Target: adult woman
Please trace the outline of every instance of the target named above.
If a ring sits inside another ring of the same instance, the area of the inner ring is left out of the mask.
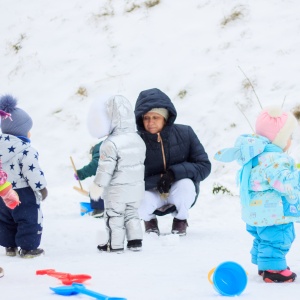
[[[154,232],[159,234],[159,230],[155,212],[160,208],[166,205],[171,208],[175,206],[176,209],[173,213],[172,233],[182,235],[186,234],[188,211],[195,202],[199,192],[199,183],[209,175],[211,170],[211,164],[203,147],[193,130],[190,126],[174,124],[177,114],[175,107],[168,96],[157,88],[146,90],[141,92],[137,100],[135,108],[135,112],[137,128],[146,145],[145,174],[145,196],[139,208],[139,216],[144,220],[146,232]]]

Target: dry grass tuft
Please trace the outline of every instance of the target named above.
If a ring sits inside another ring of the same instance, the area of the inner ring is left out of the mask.
[[[87,89],[86,88],[81,86],[82,87],[79,87],[76,93],[76,94],[81,96],[86,97],[88,96]]]
[[[300,120],[300,105],[299,105],[295,107],[292,112],[293,112],[294,115],[299,122]]]
[[[244,17],[243,8],[244,7],[239,6],[234,8],[233,7],[232,13],[231,11],[230,15],[224,17],[223,21],[221,23],[222,26],[224,27],[228,24],[235,21],[240,19]]]
[[[145,0],[145,4],[147,8],[150,8],[155,6],[159,4],[160,4],[160,0],[147,0],[146,2]]]

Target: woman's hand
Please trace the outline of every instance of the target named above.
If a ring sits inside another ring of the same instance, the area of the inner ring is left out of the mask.
[[[157,184],[157,190],[158,190],[160,194],[168,193],[170,189],[172,184],[174,181],[174,175],[172,171],[170,170],[168,170],[160,179]]]

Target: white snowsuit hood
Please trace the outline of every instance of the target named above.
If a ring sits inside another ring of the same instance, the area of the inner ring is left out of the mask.
[[[124,96],[118,95],[113,96],[103,96],[94,101],[91,106],[88,115],[87,122],[88,130],[92,136],[98,138],[102,138],[110,134],[117,132],[135,132],[135,122],[133,110],[130,103]]]

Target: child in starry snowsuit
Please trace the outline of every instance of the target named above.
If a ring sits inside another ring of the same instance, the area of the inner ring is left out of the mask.
[[[8,94],[0,98],[0,109],[11,114],[11,119],[7,118],[1,121],[0,150],[0,154],[3,170],[6,172],[14,190],[18,195],[21,203],[13,209],[6,206],[3,201],[0,201],[0,245],[6,248],[6,256],[15,256],[18,252],[21,257],[28,258],[36,257],[44,253],[43,249],[38,248],[40,244],[42,232],[42,214],[40,206],[40,202],[47,197],[46,181],[38,161],[39,153],[31,146],[30,137],[30,131],[32,127],[32,119],[25,111],[17,107],[17,100]]]
[[[286,152],[291,144],[292,134],[297,125],[297,119],[289,112],[282,111],[281,107],[271,106],[262,110],[256,121],[256,134],[247,134],[239,136],[235,143],[235,147],[223,149],[216,153],[215,159],[224,162],[230,162],[236,160],[242,167],[238,174],[238,181],[240,185],[240,196],[242,211],[242,218],[245,222],[247,231],[254,237],[251,253],[252,262],[258,266],[258,274],[262,275],[264,282],[293,282],[297,276],[287,267],[286,256],[295,238],[294,222],[300,220],[300,201],[299,174],[294,161]]]

